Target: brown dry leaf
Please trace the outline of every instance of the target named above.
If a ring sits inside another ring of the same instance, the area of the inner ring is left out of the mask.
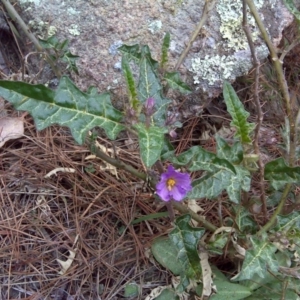
[[[20,118],[19,118],[4,117],[0,119],[0,148],[4,145],[6,141],[13,139],[16,139],[22,137],[24,133],[24,122],[22,117]]]
[[[199,257],[200,255],[200,260],[203,276],[203,286],[202,297],[208,297],[211,295],[212,291],[213,280],[212,279],[212,271],[210,267],[209,260],[208,262],[209,257],[207,252],[201,251]]]
[[[61,275],[64,275],[70,267],[72,263],[74,260],[76,253],[77,252],[69,250],[69,258],[65,261],[59,260],[61,259],[56,259],[59,264],[61,265],[61,269],[58,273]]]

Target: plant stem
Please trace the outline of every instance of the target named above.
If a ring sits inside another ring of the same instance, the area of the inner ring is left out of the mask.
[[[111,157],[106,154],[100,149],[94,146],[93,141],[88,137],[87,142],[92,152],[98,157],[119,169],[123,169],[136,177],[141,179],[147,181],[148,177],[147,174],[140,172],[131,166],[126,164],[123,162]],[[204,218],[204,217],[200,216],[182,204],[178,202],[172,201],[171,208],[175,207],[179,212],[186,214],[190,214],[193,219],[199,223],[200,223],[207,229],[212,232],[216,231],[218,228]],[[160,171],[164,171],[160,160],[156,165]],[[155,189],[156,183],[153,179],[150,181],[150,185]]]
[[[282,65],[283,63],[279,58],[277,54],[276,49],[272,43],[271,39],[270,39],[262,21],[254,4],[252,0],[245,0],[256,22],[267,45],[270,52],[277,76],[279,87],[281,91],[285,105],[286,112],[289,120],[290,126],[290,134],[291,148],[289,154],[289,166],[292,167],[294,166],[295,158],[295,123],[291,106],[291,101],[288,86],[284,74]]]
[[[58,78],[62,77],[61,76],[61,72],[56,66],[51,58],[47,54],[42,47],[39,42],[36,38],[31,32],[28,27],[12,5],[9,0],[1,0],[3,5],[5,6],[5,8],[12,20],[19,24],[20,28],[21,27],[25,34],[30,40],[38,51],[44,53],[46,61],[49,63],[53,71]]]
[[[277,216],[281,213],[283,208],[288,194],[292,185],[293,184],[286,184],[285,188],[282,194],[279,204],[276,209],[269,221],[258,231],[257,235],[260,236],[264,233],[266,232],[275,224]]]
[[[216,0],[205,0],[205,4],[203,10],[200,21],[197,26],[189,40],[188,43],[187,47],[185,48],[177,62],[175,68],[173,69],[177,70],[180,66],[187,55],[193,43],[199,34],[200,31],[203,26],[206,22],[208,18],[209,13],[214,7],[216,3]]]
[[[267,208],[265,192],[264,175],[264,167],[261,156],[258,142],[259,138],[260,130],[263,120],[263,114],[261,108],[259,96],[259,82],[260,64],[256,54],[255,48],[250,30],[247,19],[247,9],[246,0],[243,0],[243,28],[247,38],[250,49],[254,67],[255,67],[255,76],[254,91],[254,95],[253,95],[256,108],[257,118],[257,122],[255,130],[254,143],[254,150],[258,158],[259,175],[260,197],[261,201],[265,220],[267,220]]]

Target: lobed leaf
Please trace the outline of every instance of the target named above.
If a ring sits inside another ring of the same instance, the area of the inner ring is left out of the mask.
[[[177,261],[184,267],[184,271],[187,277],[193,279],[201,279],[202,272],[200,263],[200,259],[198,253],[197,246],[200,239],[203,235],[205,231],[203,228],[195,228],[190,226],[189,223],[191,219],[190,215],[185,215],[178,218],[175,223],[175,228],[170,232],[169,236],[173,244],[178,252]]]
[[[103,128],[110,139],[115,139],[118,133],[125,128],[120,122],[122,121],[122,113],[114,108],[111,103],[109,93],[100,94],[93,88],[86,93],[80,91],[68,77],[63,76],[60,81],[58,88],[54,91],[42,85],[32,85],[24,82],[0,81],[0,96],[12,103],[17,110],[28,111],[33,117],[37,129],[41,130],[53,124],[58,124],[62,126],[66,126],[70,128],[73,137],[80,145],[84,142],[87,132],[97,126]]]
[[[277,251],[277,247],[271,243],[264,236],[260,239],[253,237],[250,238],[252,245],[252,249],[246,251],[245,259],[243,263],[242,270],[237,275],[232,278],[232,280],[237,281],[247,280],[248,279],[256,281],[258,277],[262,279],[266,277],[268,273],[268,268],[272,272],[277,272],[278,268],[278,263],[275,256],[275,252]]]
[[[233,164],[239,164],[242,162],[243,158],[243,149],[241,143],[237,141],[231,146],[227,143],[224,139],[217,135],[215,138],[216,139],[217,149],[217,156],[222,159],[226,159],[227,160]]]
[[[190,88],[186,83],[182,81],[178,72],[167,72],[164,76],[164,78],[167,82],[171,89],[180,91],[180,92],[184,94],[188,94],[191,93],[192,90]]]
[[[141,59],[140,46],[137,44],[133,45],[129,45],[131,46],[125,45],[123,45],[118,48],[118,52],[119,51],[124,55],[122,56],[126,56],[127,60],[130,61],[132,60],[138,63],[139,63],[140,59]]]
[[[172,162],[176,165],[184,166],[188,166],[188,169],[191,171],[203,170],[212,172],[216,172],[220,170],[220,169],[230,171],[233,173],[236,173],[235,167],[231,163],[225,159],[218,158],[214,153],[205,150],[199,146],[195,146],[182,153],[178,156],[171,159]]]
[[[198,146],[195,146],[176,157],[169,159],[176,165],[183,166],[187,166],[188,170],[192,171],[196,171],[200,170],[207,171],[202,178],[196,179],[193,183],[193,189],[189,194],[189,198],[207,198],[211,199],[219,196],[223,190],[227,191],[230,200],[235,203],[240,203],[241,190],[248,191],[250,190],[250,172],[241,166],[234,166],[228,160],[220,158],[213,153],[209,152]],[[233,151],[239,151],[238,148]]]
[[[159,159],[164,145],[164,136],[166,129],[161,127],[151,126],[148,129],[144,124],[140,123],[134,126],[138,133],[138,137],[140,149],[141,158],[145,165],[149,168]]]
[[[300,180],[300,167],[291,167],[287,166],[283,158],[281,157],[266,164],[265,167],[264,172],[264,176],[266,180],[270,181],[272,187],[276,190],[278,190],[282,188],[285,184],[290,183],[298,183]]]
[[[276,233],[278,231],[287,232],[294,229],[295,228],[299,229],[300,227],[300,213],[299,211],[295,211],[287,215],[278,215],[277,218],[277,223],[275,229]]]
[[[245,111],[244,107],[230,83],[224,81],[223,94],[227,109],[233,119],[231,123],[232,126],[236,127],[237,133],[236,131],[236,136],[240,138],[242,144],[251,143],[250,133],[254,130],[255,125],[247,122],[247,118],[251,115],[246,111]]]
[[[162,87],[159,79],[157,75],[157,62],[153,60],[150,54],[150,51],[148,47],[144,46],[142,49],[142,56],[140,62],[140,74],[139,81],[137,89],[138,89],[138,97],[141,103],[145,103],[147,99],[151,97],[155,99],[155,106],[159,109],[154,113],[153,118],[154,124],[160,126],[164,125],[166,118],[166,110],[168,105],[170,101],[162,96]]]

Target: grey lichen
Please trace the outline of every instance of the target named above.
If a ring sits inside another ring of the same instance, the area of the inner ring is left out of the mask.
[[[247,49],[248,45],[244,32],[242,28],[242,21],[243,17],[242,12],[242,1],[230,0],[219,0],[216,6],[217,11],[220,17],[221,22],[220,31],[223,37],[226,41],[225,46],[229,49],[233,49],[236,51],[243,49]],[[254,40],[256,40],[258,36],[258,30],[256,26],[254,18],[248,12],[248,22],[249,26],[253,29],[252,34]],[[263,1],[261,0],[254,1],[257,9],[260,9],[263,5]]]
[[[213,54],[198,57],[194,57],[191,61],[191,65],[190,69],[194,74],[194,84],[201,84],[203,90],[206,90],[210,86],[222,86],[224,80],[233,80],[238,76],[240,76],[247,72],[252,67],[251,57],[249,51],[247,50],[249,46],[244,32],[242,28],[242,1],[230,0],[218,0],[216,7],[219,17],[220,26],[219,30],[223,40],[215,45],[212,49]],[[254,20],[250,13],[248,15],[248,23],[252,32],[252,36],[254,41],[258,39],[259,33]],[[263,57],[267,57],[268,49],[264,46],[260,46],[257,50],[258,56]],[[263,6],[264,2],[263,0],[255,0],[256,8],[259,9]],[[207,82],[207,84],[202,84],[203,82]]]
[[[160,31],[160,30],[162,27],[162,21],[160,20],[155,20],[151,22],[148,26],[148,30],[153,34],[154,34],[159,31]]]
[[[224,80],[234,80],[238,76],[240,76],[247,72],[252,66],[251,59],[248,52],[247,54],[246,50],[236,52],[234,55],[221,55],[223,56],[217,55],[212,56],[206,55],[203,59],[199,58],[193,59],[192,64],[191,71],[195,73],[194,77],[194,83],[197,84],[204,80],[207,81],[209,86],[221,86]],[[258,58],[265,57],[268,52],[268,48],[264,45],[257,47],[256,51]]]

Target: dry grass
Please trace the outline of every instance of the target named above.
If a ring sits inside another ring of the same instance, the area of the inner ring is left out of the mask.
[[[147,190],[142,189],[142,183],[121,172],[118,173],[119,180],[108,172],[100,170],[102,162],[96,159],[89,161],[83,160],[91,153],[83,146],[76,146],[67,129],[52,127],[37,133],[31,119],[27,117],[26,132],[23,138],[8,143],[0,151],[0,180],[1,184],[0,199],[0,295],[0,299],[119,299],[125,284],[134,280],[144,286],[151,282],[151,287],[167,281],[166,275],[145,259],[145,252],[149,247],[153,238],[164,233],[169,226],[166,220],[149,222],[133,226],[129,223],[136,217],[158,211],[161,207]],[[56,259],[67,261],[70,251],[74,251],[76,255],[70,267],[64,275],[59,274],[61,267]],[[134,165],[139,165],[137,153],[120,149],[120,157],[124,156]],[[57,177],[43,178],[46,174],[57,167],[74,168],[76,173],[57,172]],[[96,172],[90,173],[85,170],[91,163]]]

